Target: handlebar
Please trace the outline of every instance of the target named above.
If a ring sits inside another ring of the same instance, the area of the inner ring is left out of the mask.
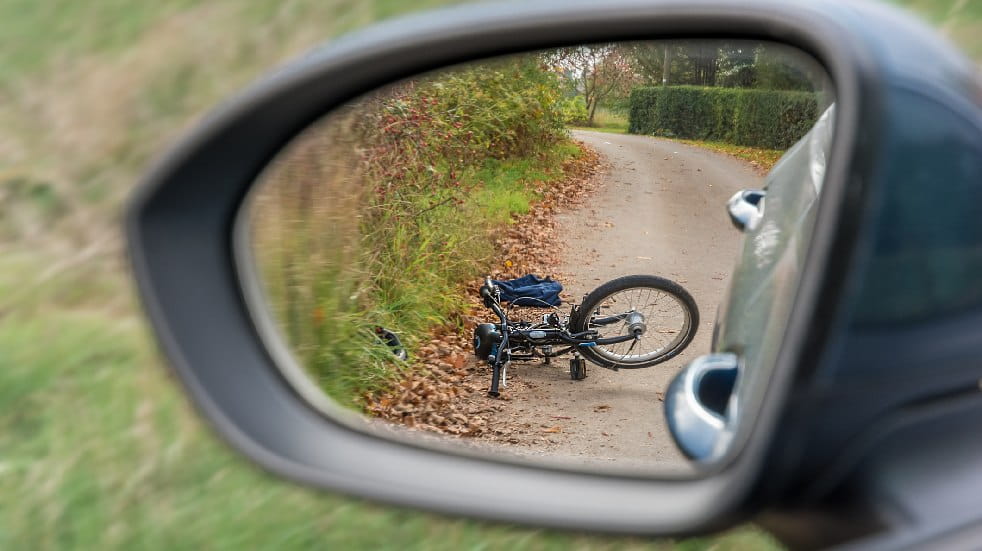
[[[484,283],[480,289],[480,294],[486,307],[491,308],[498,303],[498,291],[496,287],[489,276],[487,276]]]

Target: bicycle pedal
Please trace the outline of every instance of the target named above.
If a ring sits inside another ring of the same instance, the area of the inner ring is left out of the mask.
[[[569,374],[572,380],[584,380],[587,376],[586,360],[582,358],[574,358],[570,360]]]

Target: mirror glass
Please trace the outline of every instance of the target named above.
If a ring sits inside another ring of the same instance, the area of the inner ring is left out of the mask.
[[[783,45],[746,41],[686,40],[583,45],[479,61],[410,78],[355,99],[327,114],[290,143],[264,171],[239,218],[241,271],[257,291],[248,299],[271,347],[290,351],[282,362],[287,379],[330,414],[407,440],[459,446],[461,450],[584,468],[667,473],[693,469],[666,427],[665,392],[687,362],[713,351],[741,354],[765,341],[779,342],[783,310],[770,308],[757,331],[721,339],[715,319],[721,304],[729,317],[751,308],[731,295],[761,293],[751,285],[733,286],[740,272],[758,279],[765,267],[783,260],[782,291],[767,290],[768,304],[791,301],[798,260],[810,232],[806,212],[820,189],[823,166],[779,159],[794,148],[806,149],[817,120],[830,118],[835,94],[821,66],[807,55]],[[727,420],[727,394],[698,391],[707,410]],[[773,356],[755,352],[743,369],[765,372]],[[782,198],[771,200],[772,186],[784,186]]]

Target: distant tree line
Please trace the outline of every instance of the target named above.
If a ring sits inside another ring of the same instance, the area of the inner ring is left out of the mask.
[[[587,112],[586,124],[592,125],[597,107],[602,106],[626,112],[631,89],[644,86],[696,86],[808,92],[821,91],[828,85],[824,80],[824,71],[812,58],[795,49],[778,45],[747,41],[678,40],[588,45],[561,49],[545,54],[545,61],[564,78],[569,96],[582,96]]]
[[[744,41],[730,42],[697,40],[693,41],[669,41],[622,44],[634,61],[634,68],[647,85],[685,85],[803,91],[812,91],[821,78],[820,69],[810,58],[794,49]]]

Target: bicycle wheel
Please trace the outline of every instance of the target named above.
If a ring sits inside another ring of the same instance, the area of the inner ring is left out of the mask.
[[[680,353],[692,340],[698,327],[699,319],[698,309],[691,295],[677,283],[660,277],[648,275],[633,275],[619,278],[602,285],[586,296],[571,326],[574,332],[594,330],[602,339],[638,333],[638,338],[615,344],[579,347],[583,356],[602,367],[643,368],[662,362]]]

